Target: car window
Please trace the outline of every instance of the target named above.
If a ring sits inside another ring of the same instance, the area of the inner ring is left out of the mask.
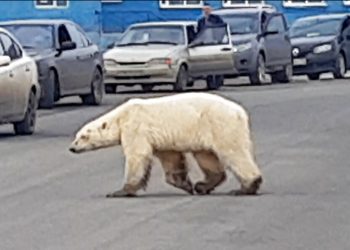
[[[284,21],[282,16],[279,15],[277,16],[272,17],[268,24],[267,29],[268,32],[273,31],[284,32],[286,29]]]
[[[198,33],[194,41],[193,40],[193,44],[204,45],[217,45],[228,44],[229,42],[228,34],[226,25],[219,25],[215,26],[209,26],[205,28],[202,32]]]
[[[18,45],[7,35],[3,33],[0,34],[0,39],[3,46],[4,54],[5,55],[9,56],[11,59],[11,60],[15,60],[21,58],[22,56],[22,52]]]
[[[9,25],[2,26],[13,34],[17,39],[24,49],[46,49],[53,48],[55,44],[53,37],[53,25],[31,24],[15,24]]]
[[[70,35],[65,25],[60,25],[58,29],[59,43],[60,45],[65,42],[71,42],[72,40]]]
[[[194,39],[196,35],[196,31],[194,26],[192,25],[188,25],[190,26],[186,26],[188,39],[188,43],[191,43]]]
[[[86,35],[86,34],[79,26],[75,26],[77,30],[80,35],[85,47],[86,47],[92,44],[92,43],[88,38]]]
[[[1,42],[0,45],[0,56],[4,56],[5,55],[4,50]]]
[[[81,48],[86,47],[86,43],[84,43],[84,41],[82,37],[81,33],[79,33],[75,26],[70,24],[67,24],[66,26],[70,35],[71,38],[73,42],[75,42],[77,46],[77,48]]]

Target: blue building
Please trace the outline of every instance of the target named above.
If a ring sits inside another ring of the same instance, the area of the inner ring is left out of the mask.
[[[1,14],[0,20],[6,20],[36,18],[66,18],[74,21],[81,25],[86,31],[92,40],[104,47],[119,36],[130,24],[143,21],[197,19],[201,12],[201,7],[204,0],[89,0],[9,0],[5,1],[1,0],[0,5]],[[285,13],[290,23],[298,17],[323,13],[342,13],[350,11],[350,0],[205,0],[211,3],[214,8],[228,8],[261,4],[267,4],[275,6],[277,9]]]

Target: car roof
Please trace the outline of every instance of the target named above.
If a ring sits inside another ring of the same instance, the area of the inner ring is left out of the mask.
[[[263,12],[267,12],[271,13],[276,12],[276,9],[272,7],[268,6],[265,6],[261,7],[236,7],[220,9],[213,10],[213,13],[216,14],[220,15],[233,14],[257,14]]]
[[[72,21],[65,19],[24,19],[20,20],[15,20],[0,22],[0,25],[40,25],[58,25],[64,23],[73,23]]]
[[[310,16],[298,18],[297,20],[306,20],[323,19],[342,19],[348,17],[350,17],[350,14],[348,13],[338,13],[334,14],[323,14]]]
[[[182,25],[180,26],[192,25],[196,25],[196,22],[194,21],[189,21],[186,20],[182,21],[156,21],[144,22],[133,24],[129,27],[135,27],[152,26],[161,26],[166,25],[173,26],[177,26]]]

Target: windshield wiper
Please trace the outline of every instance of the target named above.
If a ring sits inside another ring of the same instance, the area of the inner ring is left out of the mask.
[[[143,43],[129,43],[119,44],[116,46],[129,46],[138,45],[143,46],[141,45],[146,45],[149,43],[145,42]]]
[[[174,45],[178,45],[178,43],[167,41],[150,41],[147,43],[152,44],[167,44]]]
[[[22,45],[23,49],[35,49],[37,48],[33,46],[23,45],[23,47]]]
[[[235,35],[238,34],[236,35],[243,34],[249,34],[245,32],[231,32],[231,35]]]

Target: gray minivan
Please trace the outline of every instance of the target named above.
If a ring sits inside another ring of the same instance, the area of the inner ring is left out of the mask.
[[[235,65],[238,75],[234,73],[225,77],[229,78],[243,76],[249,76],[251,84],[263,84],[268,82],[267,74],[271,75],[272,82],[279,82],[286,83],[290,82],[293,74],[292,57],[292,48],[288,32],[287,24],[285,16],[281,13],[277,12],[274,8],[237,8],[233,9],[221,9],[213,11],[213,13],[219,15],[225,22],[229,24],[231,32],[231,37],[234,48]]]

